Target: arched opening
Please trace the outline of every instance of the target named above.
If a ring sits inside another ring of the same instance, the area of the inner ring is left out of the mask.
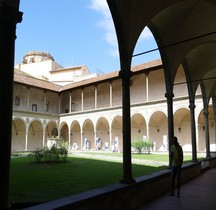
[[[99,140],[101,141],[99,142],[98,143],[98,148],[97,145],[97,141],[96,144],[96,149],[100,149],[99,150],[103,148],[103,149],[107,148],[108,149],[110,147],[109,143],[110,145],[109,138],[110,134],[109,132],[110,130],[108,122],[106,118],[102,117],[98,120],[96,127],[96,141]]]
[[[21,119],[14,119],[12,122],[12,151],[24,151],[25,149],[26,130],[26,127],[25,122]]]
[[[81,149],[81,130],[80,125],[78,121],[73,121],[72,125],[71,123],[70,133],[71,139],[71,143],[72,149],[77,150],[77,149]]]
[[[168,151],[168,138],[167,117],[163,112],[159,111],[155,111],[151,116],[149,122],[149,137],[151,141],[152,141],[156,148],[156,151]]]
[[[87,121],[86,119],[83,125],[83,148],[84,150],[93,149],[95,148],[95,142],[94,133],[95,135],[94,130],[94,126],[91,120],[87,119]]]

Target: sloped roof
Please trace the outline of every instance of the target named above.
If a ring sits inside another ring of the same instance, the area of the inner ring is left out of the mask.
[[[154,67],[157,67],[162,65],[162,63],[161,59],[156,59],[158,60],[155,60],[145,63],[134,66],[131,68],[132,72],[137,72],[137,71],[150,69]]]
[[[119,71],[120,70],[116,71],[102,75],[92,78],[84,80],[77,82],[71,83],[66,85],[61,88],[61,91],[63,91],[74,88],[78,88],[82,86],[92,85],[95,84],[107,81],[114,80],[119,78]],[[158,67],[162,65],[161,59],[159,59],[157,60],[151,61],[149,62],[134,66],[131,68],[132,72],[137,72],[145,70],[148,70],[154,67]]]
[[[61,87],[60,85],[57,85],[48,81],[36,78],[22,71],[15,69],[14,72],[14,81],[15,83],[19,83],[34,87],[39,88],[40,88],[53,91],[59,91]]]
[[[71,83],[62,87],[61,90],[62,91],[64,91],[68,89],[76,88],[82,86],[84,86],[97,83],[108,80],[113,79],[119,78],[118,77],[119,71],[114,71],[116,72],[109,73],[102,75],[92,78],[84,80],[77,82]]]
[[[108,73],[92,78],[83,80],[78,82],[74,82],[66,85],[64,86],[58,85],[48,81],[36,78],[32,76],[31,75],[17,69],[15,69],[14,72],[14,81],[15,83],[19,83],[30,86],[58,92],[65,91],[71,89],[97,84],[102,82],[114,80],[119,78],[119,71],[115,71],[110,73]],[[154,67],[160,67],[162,63],[160,59],[138,65],[132,67],[132,72],[137,72],[145,70],[148,70]]]

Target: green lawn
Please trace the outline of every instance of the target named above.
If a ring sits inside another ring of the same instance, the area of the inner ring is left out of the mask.
[[[12,203],[20,203],[43,202],[60,198],[74,194],[105,186],[119,182],[122,178],[122,163],[115,161],[115,162],[99,160],[96,159],[100,153],[96,153],[95,158],[88,158],[76,156],[68,157],[68,161],[66,163],[50,164],[32,164],[28,158],[29,157],[22,157],[12,158],[11,165],[11,197]],[[133,164],[132,169],[134,178],[144,175],[166,168],[168,165],[153,166]],[[167,155],[142,155],[134,154],[132,158],[139,159],[164,161],[168,161]],[[106,153],[106,156],[117,156],[121,157],[123,155],[119,153]]]
[[[132,153],[132,159],[149,160],[151,160],[159,162],[167,162],[169,161],[168,154],[166,153],[156,153],[146,154]],[[96,151],[98,152],[92,151],[85,151],[84,154],[89,154],[96,157],[100,155],[104,156],[117,157],[122,157],[123,155],[122,153],[106,152],[105,153],[101,151]],[[192,158],[192,157],[191,153],[184,153],[184,162],[190,161]],[[196,156],[200,159],[202,159],[204,154],[199,154]]]

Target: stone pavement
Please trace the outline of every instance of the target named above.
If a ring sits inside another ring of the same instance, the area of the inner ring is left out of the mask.
[[[167,194],[163,195],[160,197],[147,204],[141,208],[137,209],[140,210],[194,210],[216,210],[216,167],[205,172],[198,177],[186,183],[181,186],[181,196],[178,198],[177,196],[173,197],[171,197]]]
[[[68,154],[71,156],[75,156],[84,157],[92,159],[103,160],[115,162],[122,162],[123,160],[124,159],[120,156],[114,156],[106,155],[106,152],[87,152],[73,151],[72,154]],[[168,162],[158,161],[149,160],[145,160],[141,159],[133,158],[132,161],[133,164],[146,165],[153,166],[157,166],[168,165]],[[111,151],[107,152],[110,153],[110,152]]]

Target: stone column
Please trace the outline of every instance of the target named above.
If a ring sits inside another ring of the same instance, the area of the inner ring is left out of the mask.
[[[173,100],[174,94],[172,93],[166,93],[165,96],[167,99],[167,103],[168,119],[168,133],[169,145],[168,143],[169,147],[169,166],[171,166],[170,154],[170,150],[173,140],[174,135],[173,116]]]
[[[197,121],[196,122],[195,126],[196,132],[196,139],[197,149],[199,152],[199,125]]]
[[[122,79],[122,102],[123,122],[123,178],[121,182],[122,183],[129,184],[134,182],[136,181],[132,178],[132,174],[131,155],[131,125],[130,106],[130,77],[132,76],[132,72],[124,72],[127,70],[125,69],[125,70],[120,72],[120,76]]]
[[[215,143],[216,145],[216,97],[212,97],[213,108],[214,118],[214,131]]]
[[[71,138],[72,134],[70,128],[68,130],[68,138],[69,136],[68,141],[68,147],[70,151],[71,149]]]
[[[93,143],[94,147],[93,149],[95,150],[96,148],[96,143],[97,135],[97,131],[95,127],[94,134],[94,145]]]
[[[112,129],[110,127],[109,136],[109,145],[111,151],[112,149]]]
[[[209,122],[208,117],[209,113],[208,111],[208,107],[205,106],[204,109],[204,113],[203,111],[205,122],[205,133],[206,149],[206,159],[207,159],[211,158],[210,153],[210,147],[209,132],[209,124],[208,120]]]
[[[81,139],[81,145],[80,143],[81,147],[81,150],[83,150],[83,138],[84,132],[83,134],[83,130],[82,128],[80,133]]]
[[[6,6],[6,2],[0,9],[0,71],[0,83],[2,88],[0,88],[1,102],[1,114],[0,112],[1,119],[0,130],[1,128],[0,137],[0,191],[0,206],[2,210],[10,208],[10,170],[11,146],[11,137],[12,126],[13,92],[14,64],[15,41],[16,37],[16,24],[22,21],[22,13],[16,9],[11,7]]]
[[[46,128],[47,127],[43,126],[43,147],[45,147],[45,143],[46,139],[45,140],[46,134]]]
[[[28,126],[26,127],[26,131],[25,144],[25,151],[29,150],[28,149]]]
[[[147,139],[149,139],[149,132],[150,130],[149,125],[147,125],[146,130],[147,135]]]
[[[194,111],[196,106],[195,106],[194,102],[190,102],[189,109],[190,107],[190,111],[191,127],[191,133],[192,149],[192,160],[193,162],[197,162],[197,152],[196,137],[196,133],[195,118]]]

